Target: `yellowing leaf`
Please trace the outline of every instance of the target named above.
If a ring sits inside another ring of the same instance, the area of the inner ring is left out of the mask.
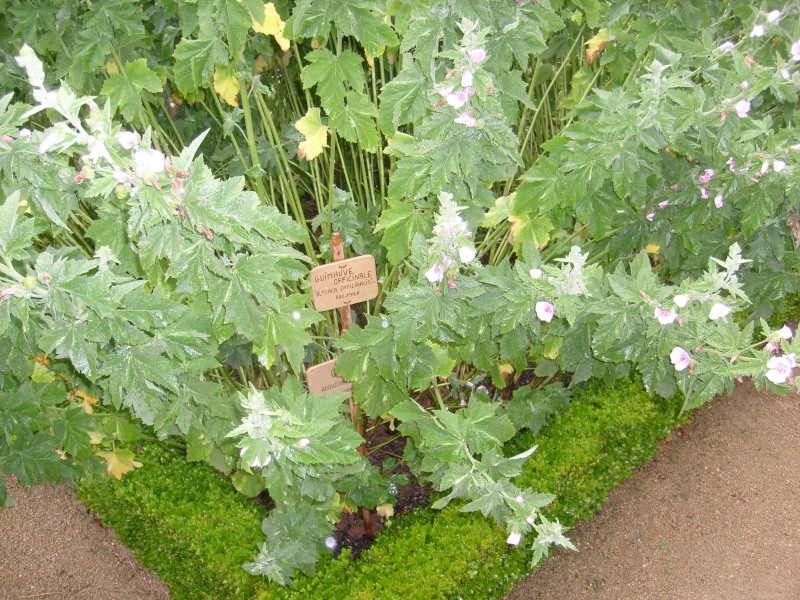
[[[509,214],[510,206],[516,195],[515,191],[509,196],[502,196],[497,198],[493,207],[492,207],[485,213],[483,222],[481,224],[482,227],[494,227],[509,218]]]
[[[390,518],[394,515],[394,506],[390,504],[385,504],[376,506],[376,514],[380,517],[385,519]]]
[[[327,147],[327,143],[328,127],[321,124],[320,108],[309,108],[305,116],[298,120],[295,124],[295,128],[304,136],[305,140],[298,145],[298,154],[299,158],[307,160],[312,160],[321,154],[324,147]]]
[[[658,254],[660,251],[660,246],[657,244],[649,243],[651,244],[647,244],[645,249],[648,254]]]
[[[264,10],[264,20],[260,23],[254,20],[253,25],[254,30],[265,35],[272,35],[282,50],[285,51],[289,49],[290,43],[288,39],[283,36],[285,24],[277,12],[274,3],[265,3]]]
[[[105,66],[106,71],[108,75],[119,74],[119,68],[115,60],[109,60]]]
[[[99,399],[84,391],[79,389],[72,392],[73,396],[82,399],[81,405],[85,412],[90,415],[93,414],[93,410],[92,405],[97,404]]]
[[[231,106],[238,107],[239,80],[232,69],[217,66],[214,71],[213,82],[214,89],[227,104]]]
[[[613,37],[608,28],[601,28],[595,36],[586,42],[586,63],[591,64],[604,50],[607,42],[614,38]]]
[[[90,440],[90,445],[96,445],[101,443],[105,439],[105,435],[101,432],[97,431],[89,431],[88,433]]]
[[[134,460],[134,453],[126,449],[118,449],[108,452],[99,452],[96,454],[107,462],[107,470],[109,474],[119,480],[126,474],[136,468],[143,467],[142,463]]]
[[[499,372],[505,377],[506,377],[512,374],[514,370],[510,364],[504,363],[499,363],[498,368]]]

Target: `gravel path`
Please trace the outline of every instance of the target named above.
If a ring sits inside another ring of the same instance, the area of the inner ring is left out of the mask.
[[[755,393],[751,384],[740,385],[732,397],[720,397],[702,409],[646,466],[613,492],[595,518],[570,532],[580,552],[560,551],[539,570],[516,587],[506,600],[800,600],[800,398]]]
[[[9,492],[17,501],[17,506],[0,509],[0,600],[169,600],[166,586],[137,562],[130,551],[118,541],[112,530],[104,528],[75,497],[74,493],[65,485],[41,484],[29,489],[9,480]]]
[[[677,433],[650,462],[613,493],[594,519],[575,528],[570,535],[580,549],[579,553],[562,551],[512,591],[507,600],[800,600],[800,398],[755,393],[750,384],[739,386],[733,397],[722,397],[697,412],[691,423]],[[40,485],[31,490],[9,482],[18,506],[0,510],[0,599],[91,600],[169,599],[165,586],[135,561],[129,550],[95,520],[66,486]]]

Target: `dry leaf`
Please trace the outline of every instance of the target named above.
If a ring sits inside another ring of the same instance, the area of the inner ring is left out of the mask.
[[[298,120],[294,125],[297,130],[304,136],[305,140],[298,145],[298,157],[309,161],[319,156],[327,145],[328,128],[321,123],[320,108],[309,108],[305,116]]]
[[[609,28],[601,28],[595,36],[586,42],[586,63],[591,64],[604,50],[607,42],[614,38],[613,37],[608,29]]]
[[[81,405],[85,412],[90,415],[93,414],[93,410],[92,406],[98,403],[99,399],[93,396],[87,392],[83,390],[78,389],[72,391],[72,396],[81,399]]]
[[[376,514],[380,517],[385,519],[390,518],[394,515],[394,506],[390,504],[385,504],[383,505],[378,505],[375,510],[376,510]]]
[[[290,47],[290,41],[283,35],[285,24],[277,12],[274,3],[266,3],[264,6],[264,20],[260,23],[254,20],[252,26],[255,31],[268,35],[272,35],[282,50],[287,51]]]

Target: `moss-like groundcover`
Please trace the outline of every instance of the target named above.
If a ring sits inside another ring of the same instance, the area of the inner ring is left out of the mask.
[[[298,578],[296,590],[282,588],[246,573],[241,566],[253,557],[260,534],[261,508],[238,495],[226,480],[217,477],[207,465],[189,463],[177,455],[155,447],[147,447],[140,459],[149,466],[128,475],[123,481],[85,483],[78,495],[131,548],[139,559],[167,583],[175,600],[255,598],[392,599],[470,598],[481,599],[501,597],[528,569],[529,557],[523,549],[510,549],[505,542],[506,534],[480,515],[459,513],[453,506],[443,511],[420,509],[395,519],[358,561],[351,561],[347,552],[321,563],[316,578]],[[592,516],[610,491],[650,457],[675,424],[680,401],[666,401],[649,395],[638,382],[627,381],[611,386],[592,385],[579,392],[572,404],[536,437],[522,435],[517,442],[520,449],[537,443],[538,449],[527,463],[519,484],[556,494],[557,499],[544,513],[569,525]]]

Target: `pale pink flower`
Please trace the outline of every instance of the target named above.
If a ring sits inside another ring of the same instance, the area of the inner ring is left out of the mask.
[[[424,275],[427,280],[432,283],[436,283],[440,282],[443,278],[444,270],[440,265],[433,265]]]
[[[749,37],[760,37],[764,35],[765,31],[765,29],[763,25],[757,24],[759,25],[755,25],[749,35]]]
[[[469,246],[461,246],[458,251],[460,259],[462,263],[467,264],[475,258],[477,254],[475,249]]]
[[[785,69],[781,69],[780,73],[782,77],[785,81],[791,81],[791,75],[789,71],[790,70],[783,68]]]
[[[704,184],[709,183],[716,173],[714,169],[706,169],[698,178],[699,183]]]
[[[554,309],[553,305],[548,302],[544,301],[540,301],[535,304],[535,309],[538,319],[544,322],[551,322],[554,315]]]
[[[766,17],[768,23],[775,23],[779,19],[781,15],[781,11],[779,10],[773,10],[768,13]]]
[[[800,40],[794,42],[791,47],[791,51],[792,59],[795,61],[800,61]]]
[[[470,54],[470,59],[473,64],[478,65],[484,62],[487,56],[487,54],[485,50],[481,48],[477,48],[472,50]]]
[[[515,546],[519,545],[519,544],[521,540],[521,534],[517,532],[513,532],[508,536],[507,540],[507,544]]]
[[[541,269],[537,268],[532,268],[530,271],[530,275],[532,279],[539,279],[542,277],[543,273]]]
[[[707,188],[701,188],[700,192],[701,198],[706,199],[710,198],[709,197],[709,192]]]
[[[139,137],[136,133],[127,131],[121,131],[117,134],[116,138],[120,145],[124,148],[130,150],[139,143]]]
[[[714,201],[714,207],[718,209],[723,207],[724,205],[724,199],[722,195],[723,194],[719,194],[715,196]]]
[[[459,92],[453,93],[448,94],[445,98],[449,106],[458,109],[464,106],[467,102],[469,98],[468,92],[465,90],[460,90]]]
[[[668,200],[664,200],[658,204],[659,208],[664,209],[669,205],[669,201]]]
[[[22,139],[29,138],[31,135],[31,130],[26,128],[23,128],[19,130],[19,138],[24,138]]]
[[[733,49],[735,45],[732,41],[726,41],[717,48],[721,52],[726,53]]]
[[[786,166],[786,162],[782,160],[775,160],[773,163],[773,168],[775,172],[779,173],[784,170]]]
[[[477,120],[468,113],[465,112],[460,115],[454,119],[455,123],[464,125],[469,128],[474,128],[477,124]]]
[[[670,359],[676,371],[680,372],[688,368],[691,363],[691,357],[688,352],[679,346],[673,348],[670,354]]]
[[[684,308],[687,304],[689,300],[689,296],[686,294],[680,294],[675,296],[673,300],[676,305],[680,308]]]
[[[461,80],[461,85],[463,88],[472,87],[474,78],[473,77],[473,71],[466,70],[462,73]]]
[[[445,98],[453,92],[454,88],[453,86],[449,86],[439,90],[438,92],[441,96]]]
[[[645,218],[647,221],[651,222],[654,220],[655,214],[655,213],[651,211],[651,212],[648,213]]]
[[[771,342],[767,342],[765,346],[765,348],[768,352],[773,353],[777,351],[779,349],[779,345],[775,343]]]
[[[793,333],[791,329],[786,325],[784,325],[778,332],[778,337],[782,339],[786,339],[787,340],[792,338],[793,337]]]
[[[721,303],[715,303],[711,308],[709,314],[709,319],[714,321],[723,318],[728,315],[731,311],[730,307]]]
[[[515,500],[519,505],[523,505],[525,500],[524,501],[524,497],[522,495],[518,495],[515,499]]]
[[[746,81],[742,81],[740,85],[740,89],[745,90],[746,90],[750,87],[749,82],[745,80]]]
[[[745,100],[741,100],[734,105],[734,109],[737,114],[740,118],[745,118],[748,114],[751,108],[751,103]]]
[[[675,321],[677,317],[677,313],[670,309],[665,309],[660,307],[656,307],[654,312],[654,316],[660,324],[665,325],[670,324]]]
[[[726,162],[726,164],[732,172],[734,170],[736,166],[736,162],[734,158],[730,157]]]
[[[767,363],[767,371],[765,375],[770,382],[777,385],[782,384],[792,377],[794,367],[797,365],[793,354],[788,355],[778,356],[771,357]]]

